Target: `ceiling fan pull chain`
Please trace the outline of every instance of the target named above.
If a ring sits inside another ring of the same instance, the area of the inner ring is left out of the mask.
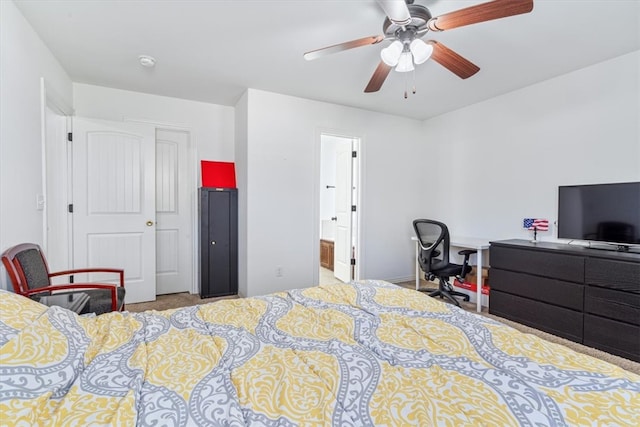
[[[413,84],[412,93],[415,94],[416,94],[415,76],[415,67],[412,74],[413,74]]]
[[[407,87],[407,73],[404,73],[404,81],[405,85],[404,94],[404,98],[406,99],[408,98]]]

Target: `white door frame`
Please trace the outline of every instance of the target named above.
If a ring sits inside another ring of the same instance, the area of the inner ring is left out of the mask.
[[[49,203],[48,196],[50,188],[47,178],[47,172],[51,166],[60,172],[59,173],[64,175],[60,181],[67,183],[66,188],[62,191],[66,196],[65,204],[68,204],[71,199],[71,185],[70,176],[72,165],[70,159],[70,153],[68,149],[68,142],[65,141],[66,151],[66,163],[61,165],[59,164],[53,164],[47,153],[47,146],[53,142],[48,140],[47,123],[47,108],[66,118],[66,128],[67,132],[71,132],[71,121],[74,111],[44,78],[40,78],[41,141],[41,163],[42,195],[43,199],[42,210],[42,246],[45,253],[53,251],[67,251],[66,259],[71,263],[71,253],[72,231],[71,219],[68,214],[65,226],[67,231],[65,242],[58,242],[58,247],[50,247],[50,243],[48,237],[48,230],[50,225],[56,226],[56,224],[50,224],[49,217]],[[70,264],[62,268],[72,268]]]
[[[357,154],[356,160],[357,164],[356,171],[352,183],[357,188],[356,195],[356,200],[353,201],[357,207],[356,212],[356,222],[355,227],[356,241],[352,242],[356,248],[356,263],[353,280],[360,280],[365,272],[364,257],[363,217],[362,213],[364,210],[364,190],[362,177],[364,170],[364,142],[365,138],[357,132],[352,132],[326,128],[318,128],[315,133],[314,146],[314,187],[312,204],[313,208],[313,233],[311,238],[313,243],[313,247],[312,256],[314,261],[312,265],[313,270],[312,275],[314,284],[319,284],[320,262],[320,250],[319,246],[320,226],[320,197],[321,185],[320,181],[321,161],[321,151],[322,135],[351,139],[359,142],[355,143]]]

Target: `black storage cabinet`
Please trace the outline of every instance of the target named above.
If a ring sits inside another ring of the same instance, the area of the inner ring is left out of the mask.
[[[200,211],[200,265],[201,275],[200,292],[201,298],[234,295],[238,293],[238,251],[237,246],[238,234],[237,189],[217,188],[209,188],[203,187],[199,189]]]

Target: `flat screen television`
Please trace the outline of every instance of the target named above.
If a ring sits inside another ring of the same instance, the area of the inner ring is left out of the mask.
[[[562,186],[559,187],[558,219],[558,238],[603,242],[619,245],[619,249],[635,245],[640,245],[640,182]]]

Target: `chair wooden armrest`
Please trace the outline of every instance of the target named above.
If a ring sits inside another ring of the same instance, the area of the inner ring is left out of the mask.
[[[106,268],[82,268],[80,269],[74,269],[55,272],[50,272],[48,277],[53,277],[85,273],[99,272],[114,273],[119,275],[119,285],[124,287],[124,270],[120,269]]]

